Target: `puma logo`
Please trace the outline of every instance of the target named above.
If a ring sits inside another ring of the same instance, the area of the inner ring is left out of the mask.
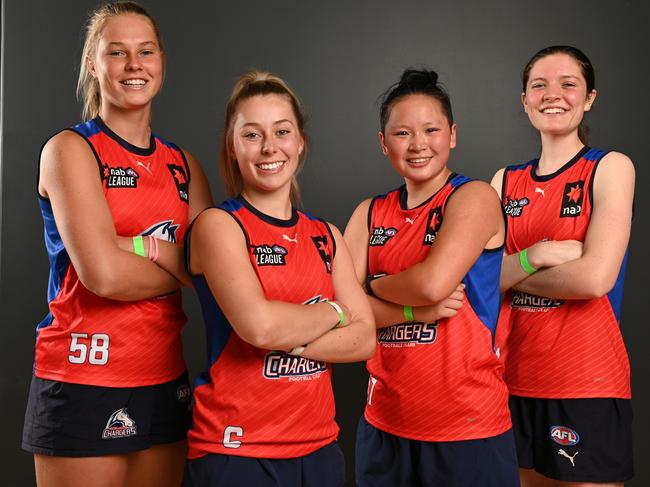
[[[410,223],[412,225],[414,224],[414,220],[418,217],[417,216],[413,219],[411,219],[407,217],[405,219],[405,223]]]
[[[535,193],[540,193],[545,199],[545,190],[547,186],[543,188],[537,187],[535,189]]]
[[[136,161],[136,166],[142,166],[151,176],[152,174],[152,173],[149,167],[150,167],[150,162],[148,162],[146,166],[140,161]]]
[[[291,238],[285,234],[282,235],[283,239],[297,244],[298,243],[297,238],[297,232],[294,236],[294,238]]]
[[[574,460],[575,456],[580,452],[576,452],[573,456],[571,456],[566,452],[563,449],[559,449],[558,452],[559,455],[564,457],[570,460],[572,467],[576,467],[575,466]]]

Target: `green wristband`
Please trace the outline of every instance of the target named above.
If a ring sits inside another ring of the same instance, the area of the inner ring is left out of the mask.
[[[134,253],[139,256],[146,257],[145,249],[144,248],[143,237],[141,236],[137,236],[133,237],[133,245]]]
[[[539,270],[530,265],[529,261],[528,260],[527,253],[528,249],[526,248],[519,253],[519,261],[522,269],[529,275],[531,275]]]
[[[341,307],[334,301],[325,300],[326,303],[333,307],[338,314],[339,316],[339,322],[332,328],[338,328],[344,326],[345,322],[345,315]]]
[[[406,306],[405,304],[403,311],[405,319],[410,322],[414,321],[413,311],[411,306]]]

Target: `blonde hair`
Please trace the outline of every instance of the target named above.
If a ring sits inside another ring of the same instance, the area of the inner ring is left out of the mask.
[[[272,73],[260,71],[251,71],[240,77],[234,87],[226,106],[225,118],[219,157],[219,167],[227,194],[231,197],[238,195],[243,190],[243,182],[239,166],[233,152],[233,127],[237,108],[239,103],[254,96],[274,94],[283,96],[289,101],[301,135],[304,141],[304,148],[299,158],[298,167],[291,181],[290,199],[294,206],[300,206],[300,191],[296,177],[303,166],[307,150],[307,139],[304,129],[305,119],[303,107],[297,96],[284,80]]]
[[[137,3],[130,1],[120,1],[103,5],[97,8],[89,14],[88,20],[85,30],[85,36],[77,85],[77,97],[82,103],[82,117],[84,121],[97,117],[101,107],[101,96],[99,84],[88,69],[87,60],[93,57],[106,22],[111,18],[124,14],[133,14],[140,15],[148,19],[152,26],[160,49],[163,50],[162,40],[159,28],[156,22],[146,9]]]

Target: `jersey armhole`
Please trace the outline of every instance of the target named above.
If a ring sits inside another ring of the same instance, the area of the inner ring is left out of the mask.
[[[336,249],[337,249],[336,245],[336,241],[332,231],[329,223],[323,219],[319,219],[324,225],[326,228],[331,240],[332,244],[332,258],[333,260],[336,256]]]
[[[590,217],[593,212],[594,206],[594,197],[593,199],[594,184],[597,170],[602,160],[610,151],[603,151],[594,163],[594,167],[589,178],[588,185],[587,193],[590,205],[591,210],[589,216]]]
[[[173,145],[173,146],[180,154],[184,164],[187,175],[187,179],[188,189],[191,179],[191,173],[188,161],[186,156],[183,150],[179,147],[174,144]]]

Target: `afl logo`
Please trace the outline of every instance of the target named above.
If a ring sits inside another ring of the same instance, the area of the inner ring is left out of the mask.
[[[557,425],[551,427],[550,432],[550,436],[553,441],[561,445],[566,446],[572,446],[577,444],[581,440],[577,432],[569,428],[564,426]]]

